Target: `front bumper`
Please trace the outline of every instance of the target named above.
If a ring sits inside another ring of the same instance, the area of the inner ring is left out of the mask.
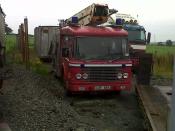
[[[71,83],[66,83],[68,84],[67,87],[68,87],[67,89],[72,92],[99,92],[114,91],[129,90],[131,89],[131,83],[109,83],[101,82],[85,83],[73,83],[69,82]]]

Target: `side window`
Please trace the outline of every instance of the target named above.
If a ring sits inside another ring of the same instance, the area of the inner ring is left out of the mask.
[[[68,36],[63,36],[62,43],[62,56],[65,57],[69,57],[69,53],[68,40]]]
[[[67,42],[68,37],[67,36],[63,36],[62,43],[62,48],[66,48],[68,44],[67,45],[68,41]]]
[[[141,31],[141,40],[145,40],[146,39],[145,35],[145,31]]]
[[[73,57],[75,53],[76,43],[76,38],[75,37],[71,37],[70,39],[70,43],[71,55]]]
[[[125,56],[129,56],[129,51],[128,44],[128,40],[126,39],[122,39],[122,48],[124,55]]]
[[[63,42],[62,51],[65,50],[67,50],[65,51],[69,53],[66,53],[68,57],[72,57],[74,52],[73,53],[74,46],[75,38],[71,36],[64,36],[63,38]]]

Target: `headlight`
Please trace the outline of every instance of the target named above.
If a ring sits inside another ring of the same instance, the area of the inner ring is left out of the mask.
[[[76,75],[76,79],[81,79],[82,75],[79,73],[77,74]]]
[[[128,78],[128,73],[123,73],[123,78],[126,78],[124,79]]]
[[[121,74],[123,73],[118,73],[117,76],[118,79],[121,79],[123,75]]]
[[[88,78],[88,74],[84,73],[82,76],[83,79],[87,79]]]

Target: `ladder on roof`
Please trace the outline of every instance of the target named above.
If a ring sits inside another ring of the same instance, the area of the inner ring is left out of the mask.
[[[66,21],[67,24],[71,23],[72,19],[72,17],[77,17],[78,21],[78,24],[81,25],[99,25],[104,23],[108,21],[109,16],[117,12],[117,10],[113,9],[109,9],[107,4],[103,5],[101,4],[97,4],[93,3],[93,4],[87,7],[79,12],[68,19]]]

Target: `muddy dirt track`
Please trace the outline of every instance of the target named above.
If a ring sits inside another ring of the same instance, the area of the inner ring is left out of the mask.
[[[2,119],[8,123],[12,131],[144,131],[144,122],[142,114],[140,110],[134,90],[130,92],[122,92],[121,94],[111,93],[103,94],[79,95],[75,96],[67,97],[63,87],[58,80],[51,75],[47,76],[42,76],[37,74],[30,71],[26,71],[23,67],[13,66],[13,77],[10,79],[4,82],[4,87],[2,91],[4,94],[0,96],[0,111],[3,115]]]

